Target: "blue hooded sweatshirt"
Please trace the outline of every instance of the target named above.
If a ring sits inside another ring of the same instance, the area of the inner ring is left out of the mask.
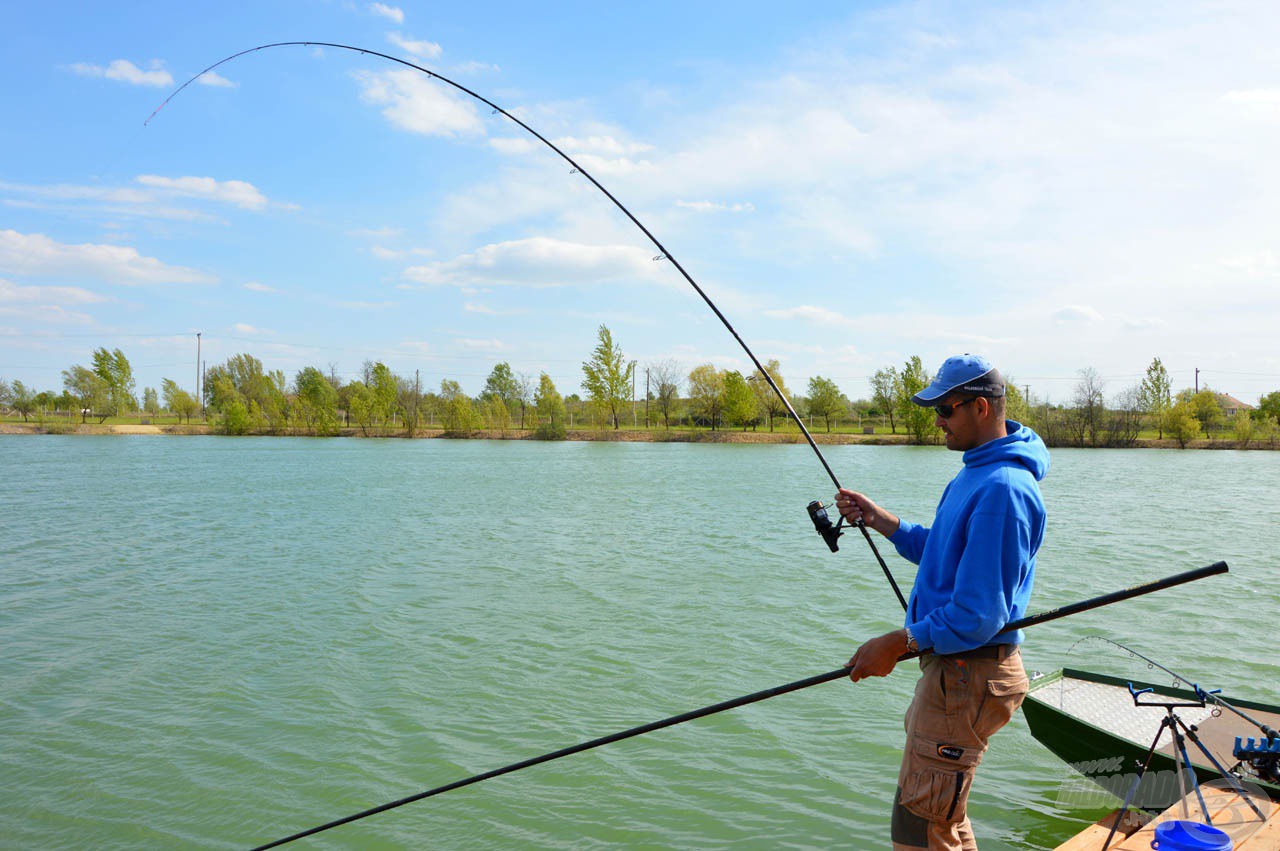
[[[1022,630],[998,636],[1007,623],[1025,616],[1033,585],[1036,554],[1043,540],[1047,515],[1037,482],[1044,478],[1050,466],[1049,452],[1039,436],[1029,428],[1011,420],[1007,422],[1008,435],[964,452],[964,467],[944,491],[931,528],[903,520],[890,540],[903,557],[919,566],[907,609],[906,624],[920,647],[944,654],[961,652],[989,644],[1022,642]]]

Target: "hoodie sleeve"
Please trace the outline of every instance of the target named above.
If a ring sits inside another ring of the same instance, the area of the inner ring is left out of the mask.
[[[1024,583],[1031,554],[1031,530],[1029,521],[1012,504],[1006,504],[1002,509],[977,511],[971,515],[966,526],[966,545],[956,570],[954,592],[948,602],[916,623],[908,625],[920,645],[944,654],[960,652],[984,645],[1004,628]]]
[[[888,538],[894,545],[898,553],[905,559],[915,564],[919,565],[931,528],[925,526],[900,519],[898,530]]]

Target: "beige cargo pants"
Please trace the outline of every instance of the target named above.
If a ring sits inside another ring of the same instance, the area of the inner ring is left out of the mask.
[[[999,645],[952,656],[930,655],[920,658],[921,675],[905,719],[907,738],[892,812],[891,833],[893,851],[978,851],[967,814],[967,802],[974,776],[990,737],[1008,722],[1027,694],[1028,682],[1016,645]]]

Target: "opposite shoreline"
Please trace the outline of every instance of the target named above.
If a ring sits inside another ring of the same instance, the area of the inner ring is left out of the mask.
[[[564,440],[575,442],[638,442],[748,444],[806,444],[804,437],[800,432],[759,432],[723,431],[577,429],[567,431]],[[79,424],[72,427],[60,423],[52,427],[35,423],[0,423],[0,435],[62,435],[223,436],[209,425],[187,425]],[[814,432],[813,437],[816,443],[823,445],[910,445],[906,434],[867,434]],[[413,439],[538,440],[533,431],[508,430],[478,430],[465,433],[447,433],[439,429],[418,429]],[[1270,450],[1278,447],[1252,443],[1241,448],[1231,439],[1197,439],[1180,448],[1230,450],[1235,449]],[[366,434],[359,428],[341,428],[333,437],[407,439],[403,430]],[[1179,449],[1176,440],[1139,439],[1126,448],[1151,449]],[[247,436],[274,437],[316,437],[304,430],[283,434],[266,432]]]

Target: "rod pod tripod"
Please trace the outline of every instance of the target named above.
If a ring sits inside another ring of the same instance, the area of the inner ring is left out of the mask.
[[[1154,694],[1153,688],[1135,689],[1130,682],[1128,688],[1136,707],[1161,707],[1166,711],[1127,794],[1121,809],[1116,816],[1101,851],[1107,851],[1127,813],[1130,808],[1166,728],[1170,731],[1174,743],[1173,754],[1175,772],[1178,782],[1182,818],[1189,818],[1187,803],[1187,776],[1189,776],[1206,823],[1212,826],[1212,820],[1200,784],[1187,752],[1186,739],[1190,740],[1236,792],[1249,806],[1262,822],[1267,817],[1249,797],[1240,781],[1225,768],[1200,740],[1195,725],[1188,726],[1174,710],[1178,708],[1205,707],[1207,694],[1197,689],[1198,701],[1177,701],[1141,700],[1142,694]]]

